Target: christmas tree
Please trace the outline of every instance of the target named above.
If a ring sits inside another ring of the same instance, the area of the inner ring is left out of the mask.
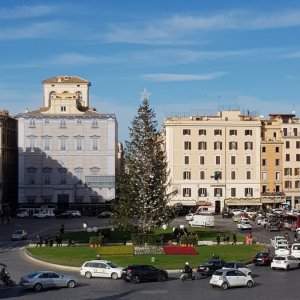
[[[166,157],[163,145],[163,139],[161,134],[157,129],[157,122],[154,110],[149,107],[149,94],[145,89],[142,94],[142,101],[137,114],[134,118],[129,129],[129,134],[130,140],[126,142],[126,146],[124,160],[125,168],[120,173],[117,180],[117,193],[114,217],[114,222],[121,227],[126,228],[135,227],[139,232],[144,233],[149,232],[154,228],[160,225],[167,223],[169,218],[168,201],[168,197],[166,193],[168,182],[168,171]]]

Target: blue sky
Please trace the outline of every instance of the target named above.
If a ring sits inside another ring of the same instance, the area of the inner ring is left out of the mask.
[[[128,128],[140,104],[140,92],[145,88],[151,92],[150,105],[155,110],[160,129],[165,115],[173,115],[210,113],[220,108],[239,106],[241,110],[249,110],[267,117],[269,113],[300,113],[300,1],[264,0],[240,1],[194,0],[153,0],[149,1],[133,0],[46,1],[2,0],[0,8],[0,107],[7,109],[14,115],[27,109],[34,110],[42,106],[42,80],[59,75],[76,75],[91,81],[90,105],[100,112],[115,113],[119,124],[119,139],[124,142],[128,137]]]

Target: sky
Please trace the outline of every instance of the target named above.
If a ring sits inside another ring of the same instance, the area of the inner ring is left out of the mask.
[[[79,76],[91,82],[90,95],[90,106],[103,113],[116,113],[119,127],[119,141],[129,140],[128,130],[141,102],[141,92],[146,88],[151,94],[148,102],[155,112],[159,131],[166,116],[199,115],[211,114],[223,109],[237,109],[266,117],[271,113],[300,113],[300,1],[292,0],[238,0],[153,0],[149,1],[133,0],[67,0],[63,1],[46,0],[0,0],[0,109],[8,109],[11,115],[40,108],[43,104],[41,81],[55,76],[66,75]]]

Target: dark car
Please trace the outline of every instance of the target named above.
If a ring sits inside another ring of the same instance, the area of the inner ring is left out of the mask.
[[[271,221],[267,223],[266,226],[266,230],[271,231],[280,231],[280,225],[279,221]]]
[[[70,212],[66,211],[61,213],[57,215],[56,214],[56,218],[63,219],[69,219],[73,218],[73,216]]]
[[[199,266],[198,265],[197,271],[200,275],[209,276],[211,276],[216,270],[221,269],[225,266],[225,261],[224,261],[221,259],[211,259],[207,261]]]
[[[141,282],[152,281],[165,281],[168,279],[168,275],[167,271],[159,269],[153,266],[149,265],[133,265],[129,266],[123,270],[123,277],[125,281],[130,281],[136,284]]]
[[[269,266],[271,264],[273,257],[269,252],[260,252],[253,258],[253,262],[256,266],[259,265],[265,265]]]
[[[232,218],[233,214],[232,212],[228,211],[223,211],[222,213],[222,217],[225,218]]]

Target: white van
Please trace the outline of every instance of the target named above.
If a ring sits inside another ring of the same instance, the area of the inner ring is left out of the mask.
[[[193,220],[189,221],[189,225],[193,227],[198,227],[196,226],[205,227],[214,227],[215,220],[214,216],[208,215],[194,215],[193,218]]]
[[[300,243],[294,243],[293,245],[292,243],[291,250],[291,255],[297,258],[298,259],[300,259]]]
[[[215,214],[215,206],[199,206],[196,211],[197,214],[206,214],[210,215]]]

